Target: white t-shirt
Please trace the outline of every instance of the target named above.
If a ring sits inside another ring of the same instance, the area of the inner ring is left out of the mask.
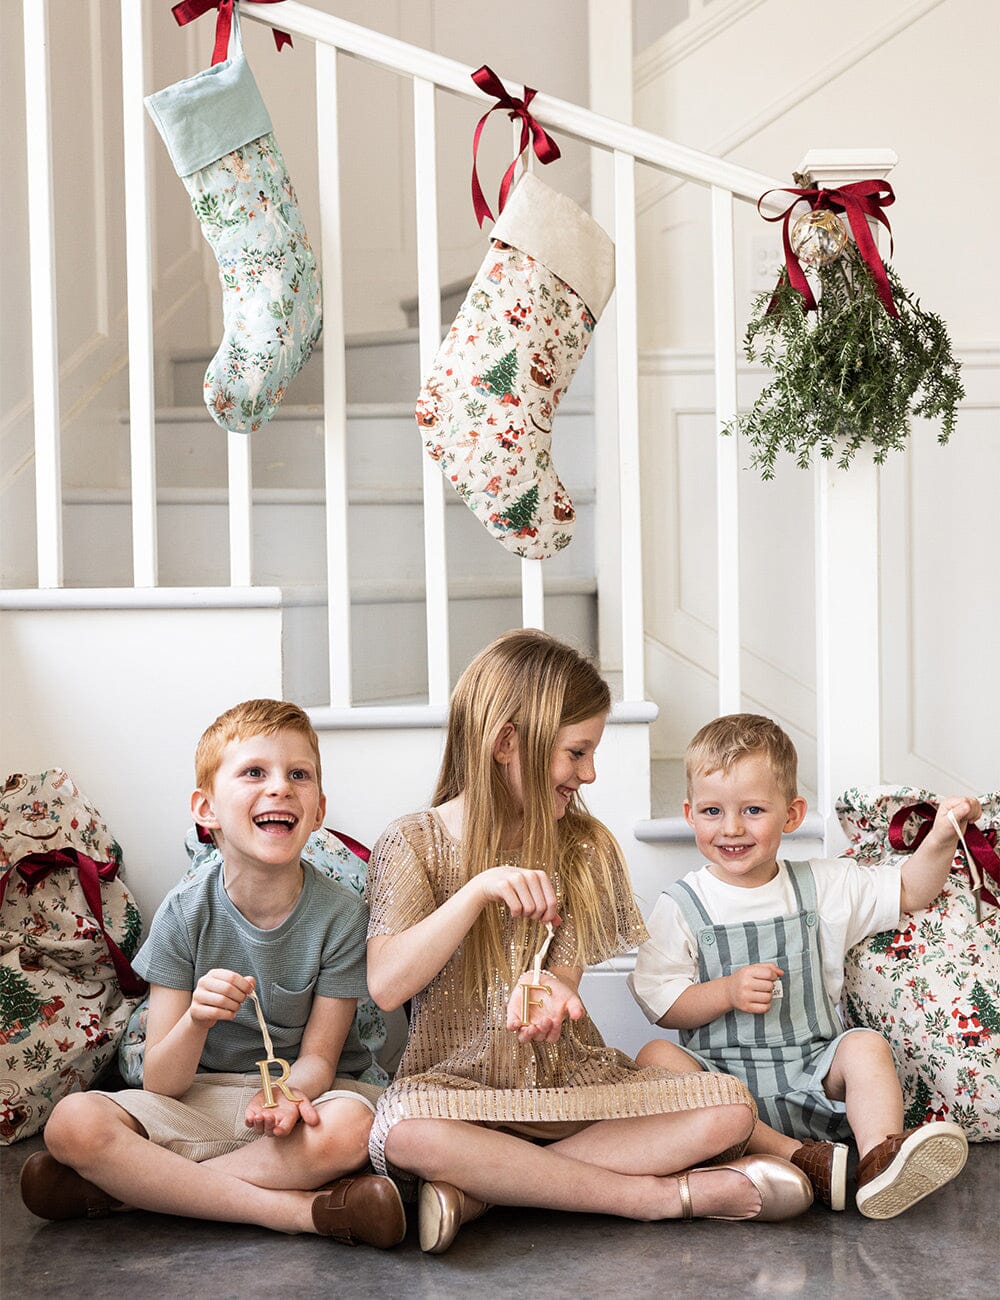
[[[844,979],[844,959],[848,949],[869,935],[895,927],[900,919],[900,865],[887,862],[876,869],[860,866],[852,859],[810,860],[816,888],[824,985],[834,1007],[839,1003]],[[639,947],[634,974],[629,977],[629,987],[646,1016],[655,1024],[687,988],[698,983],[698,946],[675,901],[665,893],[660,896],[646,925],[651,938]],[[705,866],[682,877],[701,902],[714,924],[760,921],[793,914],[798,910],[793,884],[784,863],[779,860],[777,877],[763,886],[744,888],[721,882]]]

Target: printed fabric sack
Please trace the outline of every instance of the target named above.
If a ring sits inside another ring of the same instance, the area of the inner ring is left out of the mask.
[[[880,1031],[890,1042],[903,1088],[906,1127],[933,1119],[948,1119],[961,1125],[970,1141],[1000,1140],[1000,910],[1000,862],[996,850],[1000,820],[1000,791],[980,796],[984,814],[964,832],[972,863],[968,864],[960,843],[944,888],[928,909],[901,915],[899,929],[874,935],[847,953],[843,1008],[847,1026],[866,1026]],[[836,805],[842,826],[851,842],[845,854],[874,867],[914,850],[930,827],[939,799],[923,788],[884,787],[869,791],[847,789]]]
[[[6,1145],[37,1132],[62,1095],[89,1087],[113,1059],[129,1017],[146,987],[129,964],[137,948],[142,925],[139,911],[121,878],[121,850],[98,812],[61,768],[34,775],[14,774],[6,778],[0,798],[0,1144]]]
[[[348,886],[363,899],[369,850],[345,834],[323,828],[310,835],[301,856],[325,875]],[[378,1062],[385,1054],[389,1032],[382,1012],[370,998],[358,999],[355,1021],[361,1041],[372,1053],[375,1063],[360,1075],[361,1081],[378,1086],[387,1086],[390,1076]],[[119,1073],[130,1087],[142,1087],[148,1001],[147,997],[133,1012],[120,1045],[118,1060]],[[185,846],[191,861],[181,883],[190,879],[202,869],[219,861],[221,856],[207,831],[192,826],[185,838]]]

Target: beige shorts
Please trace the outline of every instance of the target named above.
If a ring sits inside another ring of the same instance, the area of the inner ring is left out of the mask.
[[[102,1093],[136,1119],[143,1127],[151,1142],[198,1162],[234,1151],[262,1136],[245,1126],[245,1111],[252,1097],[260,1091],[260,1074],[225,1073],[198,1075],[183,1098],[172,1098],[142,1090],[128,1090]],[[383,1089],[350,1079],[336,1078],[333,1088],[314,1099],[313,1104],[318,1106],[332,1100],[356,1100],[374,1113],[376,1102]]]

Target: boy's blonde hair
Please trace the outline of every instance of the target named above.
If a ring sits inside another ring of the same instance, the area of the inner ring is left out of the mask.
[[[210,794],[226,747],[233,741],[243,741],[259,735],[270,735],[282,730],[298,731],[307,741],[314,756],[318,784],[322,790],[322,774],[318,737],[306,713],[296,704],[268,699],[254,699],[234,706],[215,719],[200,737],[195,754],[195,782],[198,789]]]
[[[505,633],[477,655],[462,674],[451,698],[446,745],[433,802],[434,807],[464,793],[462,856],[467,878],[502,862],[504,836],[521,822],[520,866],[543,869],[560,879],[564,904],[573,917],[578,953],[590,951],[615,933],[616,915],[612,868],[621,854],[610,832],[589,813],[575,793],[560,820],[555,817],[550,767],[559,730],[611,711],[610,689],[595,667],[579,651],[538,630],[524,629]],[[484,908],[466,939],[468,959],[465,965],[468,996],[483,999],[490,982],[490,972],[500,970],[516,980],[540,944],[538,923],[520,923],[513,954],[503,948],[500,908]],[[493,750],[507,722],[516,728],[524,809],[518,810]]]
[[[727,774],[738,760],[751,755],[764,754],[779,786],[789,802],[797,797],[797,754],[792,741],[777,723],[762,715],[740,713],[722,716],[703,726],[692,739],[685,752],[685,766],[688,802],[691,802],[693,777],[720,771]]]

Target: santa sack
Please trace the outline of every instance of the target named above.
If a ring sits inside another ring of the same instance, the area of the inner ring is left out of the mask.
[[[128,962],[137,948],[141,929],[141,915],[120,877],[121,850],[97,811],[63,770],[55,769],[32,776],[16,774],[7,777],[0,795],[0,1144],[8,1144],[38,1132],[55,1104],[66,1093],[87,1088],[115,1057],[117,1043],[145,986]]]
[[[1000,821],[1000,791],[980,797],[984,814],[964,831],[972,867],[959,843],[946,884],[929,909],[901,915],[899,929],[874,935],[847,952],[843,1004],[846,1025],[876,1028],[890,1042],[903,1088],[906,1127],[934,1119],[947,1119],[960,1124],[970,1141],[1000,1140],[1000,913],[996,907],[1000,883],[1000,859],[995,852]],[[938,804],[938,796],[917,787],[883,787],[871,791],[847,790],[836,805],[841,824],[851,842],[845,854],[874,867],[912,852],[928,831]]]

